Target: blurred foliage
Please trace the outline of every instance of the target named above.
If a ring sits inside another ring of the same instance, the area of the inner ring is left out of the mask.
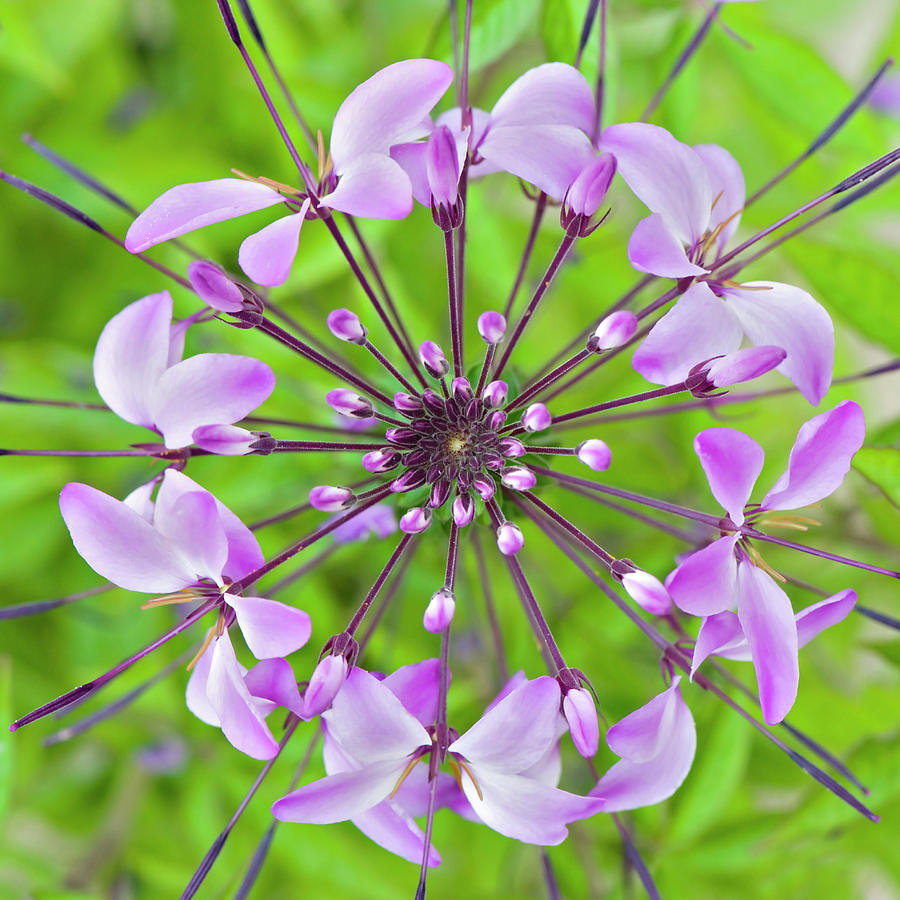
[[[867,803],[884,817],[876,826],[841,804],[714,698],[687,686],[699,733],[698,759],[683,788],[670,802],[625,817],[665,898],[900,898],[897,635],[856,614],[803,650],[800,697],[789,719],[847,761],[871,790]],[[226,176],[232,166],[289,181],[291,165],[210,0],[1,0],[0,10],[1,167],[57,193],[122,235],[129,218],[40,158],[17,139],[27,131],[142,207],[172,184]],[[82,738],[43,747],[42,739],[85,713],[81,708],[0,739],[0,899],[175,898],[260,769],[185,710],[180,670]],[[687,142],[721,142],[737,156],[752,190],[806,147],[899,43],[900,17],[892,0],[730,4],[653,118]],[[150,267],[5,185],[0,185],[0,391],[95,402],[90,359],[99,330],[126,302],[171,285]],[[446,7],[440,2],[257,0],[257,15],[271,51],[307,120],[326,133],[337,106],[351,88],[390,61],[420,54],[452,58]],[[832,218],[742,273],[805,285],[831,310],[838,333],[836,376],[871,368],[900,350],[898,311],[899,190],[892,184]],[[37,617],[3,623],[0,632],[0,717],[4,722],[97,675],[174,622],[170,608],[141,612],[137,597],[114,590]],[[93,587],[98,579],[75,554],[57,512],[56,493],[65,482],[79,479],[121,497],[155,471],[142,460],[6,459],[0,486],[0,538],[6,569],[4,603],[35,601]],[[589,673],[612,723],[659,690],[657,654],[526,521],[525,567],[569,662]],[[826,502],[810,543],[896,567],[897,503],[900,377],[890,376],[834,387],[825,404],[856,397],[868,411],[871,442],[841,490]],[[347,823],[324,827],[280,825],[253,897],[412,896],[417,870],[376,847]],[[623,249],[642,207],[618,184],[609,223],[580,245],[522,343],[517,376],[525,377],[635,283]],[[472,38],[472,100],[488,109],[514,76],[549,57],[572,61],[586,4],[580,0],[476,0]],[[605,123],[635,119],[705,15],[703,7],[667,0],[611,3]],[[599,433],[615,450],[609,483],[713,511],[690,438],[711,419],[697,411],[580,428],[563,434],[574,441]],[[434,830],[444,862],[429,878],[429,898],[546,897],[538,851],[443,813]],[[512,179],[490,178],[470,190],[467,301],[470,313],[504,304],[530,221],[532,208]],[[445,339],[442,245],[422,209],[403,223],[365,222],[365,231],[414,336]],[[338,459],[285,456],[196,459],[189,472],[249,522],[303,501],[311,485],[357,474]],[[746,212],[740,233],[747,237],[895,146],[899,121],[863,109],[830,143]],[[281,596],[312,613],[314,638],[293,660],[299,678],[307,677],[323,640],[342,627],[393,545],[345,546]],[[454,635],[451,722],[467,728],[499,685],[477,572],[470,553],[462,561]],[[437,638],[421,631],[421,612],[442,573],[442,544],[433,527],[362,663],[383,671],[438,652]],[[275,367],[280,381],[263,414],[327,422],[321,396],[334,383],[262,336],[212,324],[191,329],[188,352],[215,349],[259,355]],[[116,448],[146,436],[106,413],[4,404],[0,410],[1,443],[19,447]],[[549,851],[564,897],[640,897],[640,887],[622,874],[621,843],[611,820],[602,817],[572,826],[570,841]],[[345,305],[373,320],[324,228],[304,228],[298,265],[277,301],[320,335],[327,310]],[[542,492],[609,549],[662,576],[685,545],[598,505],[543,485]],[[199,896],[232,897],[313,730],[307,727],[288,749],[236,828]],[[763,485],[781,472],[797,428],[812,413],[790,394],[721,408],[716,417],[753,434],[767,449]],[[896,582],[772,549],[772,565],[831,592],[853,585],[866,605],[897,616]],[[501,565],[490,573],[511,667],[541,674],[540,656]],[[599,371],[567,396],[572,408],[643,389],[624,359]],[[192,234],[190,246],[236,270],[236,250],[250,220],[239,220]],[[185,638],[136,667],[86,708],[92,710],[138,685],[189,647]],[[315,525],[310,515],[259,532],[268,555]],[[559,239],[553,214],[546,216],[527,281],[534,284]],[[564,786],[585,792],[592,778],[566,740]],[[181,272],[187,259],[168,245],[152,256]],[[596,77],[596,31],[583,63],[588,79]],[[175,288],[178,314],[193,312],[197,300]],[[750,666],[733,663],[730,669],[752,684]],[[466,336],[471,353],[478,344],[471,315]],[[314,754],[307,778],[323,771]],[[795,588],[797,607],[812,602]]]

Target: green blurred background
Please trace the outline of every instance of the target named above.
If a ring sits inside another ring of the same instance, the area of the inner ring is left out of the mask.
[[[800,696],[789,720],[847,760],[872,791],[867,801],[884,819],[874,826],[826,792],[714,698],[686,687],[700,737],[694,770],[673,800],[626,817],[664,898],[900,898],[899,644],[895,633],[854,615],[802,651]],[[5,0],[0,3],[0,168],[51,189],[122,235],[129,218],[33,154],[18,138],[28,131],[142,207],[172,184],[227,176],[230,166],[290,181],[291,165],[210,0]],[[68,742],[43,747],[42,740],[86,711],[0,735],[0,899],[175,898],[260,769],[183,708],[184,673],[179,669],[115,718]],[[688,143],[719,142],[733,151],[753,190],[803,150],[900,42],[897,1],[798,0],[725,6],[721,18],[745,43],[716,26],[653,118]],[[89,364],[102,324],[128,302],[170,286],[161,275],[86,229],[0,184],[0,392],[96,401]],[[900,191],[891,184],[743,273],[803,285],[830,309],[838,332],[836,376],[861,371],[900,354]],[[306,119],[326,133],[338,104],[354,86],[391,61],[420,54],[450,59],[450,33],[443,3],[257,1],[256,12],[271,49]],[[105,670],[173,623],[171,609],[139,611],[140,598],[119,590],[0,627],[0,718],[4,723]],[[41,600],[93,587],[99,580],[73,552],[55,498],[66,481],[85,481],[120,497],[157,471],[144,461],[6,458],[0,480],[0,528],[6,604]],[[591,676],[612,723],[660,690],[657,654],[527,522],[524,564],[568,660]],[[868,446],[840,491],[826,502],[811,543],[896,568],[900,494],[900,379],[895,375],[832,390],[824,406],[852,396],[867,408]],[[280,827],[252,898],[412,897],[418,872],[345,825]],[[634,283],[624,244],[643,208],[618,184],[609,223],[580,245],[522,343],[518,375],[525,376]],[[472,41],[472,100],[488,109],[513,77],[547,58],[572,61],[584,4],[573,0],[476,0]],[[612,1],[606,122],[635,119],[705,14],[698,4]],[[690,439],[711,417],[697,412],[566,431],[565,441],[600,435],[614,448],[607,482],[713,511]],[[545,897],[539,851],[443,813],[434,828],[444,863],[429,878],[430,898]],[[285,456],[195,459],[189,473],[250,522],[304,501],[311,485],[358,478],[351,460]],[[467,301],[472,312],[503,306],[527,231],[532,209],[512,179],[494,177],[470,190]],[[443,248],[424,210],[402,223],[363,223],[415,338],[446,340]],[[745,215],[740,233],[748,236],[898,144],[899,120],[863,109],[835,139]],[[394,546],[372,541],[340,550],[279,597],[311,612],[314,638],[292,659],[298,678],[308,677],[321,644],[344,624]],[[468,728],[499,684],[473,555],[465,553],[461,569],[452,653],[451,725]],[[421,610],[442,579],[444,541],[433,527],[362,663],[382,671],[438,653],[438,638],[421,631]],[[264,413],[329,423],[321,397],[334,383],[261,336],[214,323],[191,329],[187,351],[226,350],[260,356],[275,368],[280,381]],[[570,841],[549,851],[564,898],[642,897],[640,885],[623,874],[621,844],[612,821],[602,817],[572,826]],[[307,226],[294,274],[272,297],[319,335],[328,310],[346,305],[373,319],[323,228]],[[110,449],[147,437],[106,413],[0,405],[0,445]],[[542,494],[608,548],[662,577],[685,546],[604,508],[542,485]],[[231,897],[313,732],[302,728],[232,834],[200,897]],[[726,409],[723,416],[761,441],[768,452],[763,487],[780,474],[798,425],[812,414],[801,398],[788,396]],[[895,582],[787,553],[770,552],[771,564],[832,592],[853,585],[867,606],[900,614]],[[502,566],[492,562],[491,575],[511,668],[541,675],[541,659]],[[567,409],[643,389],[623,358],[569,394]],[[233,269],[246,223],[238,220],[192,235],[191,245]],[[184,638],[133,669],[86,708],[96,709],[140,684],[192,645]],[[267,556],[315,526],[309,516],[259,532]],[[559,240],[555,215],[547,215],[527,282],[533,285]],[[592,780],[566,738],[564,787],[585,792]],[[169,246],[153,255],[182,272],[187,259]],[[176,312],[189,315],[197,301],[176,287]],[[597,54],[592,41],[583,70],[593,80]],[[750,666],[734,663],[731,669],[752,683]],[[602,771],[614,758],[604,748],[596,761]],[[793,591],[797,609],[815,598]],[[323,771],[315,754],[307,778]]]

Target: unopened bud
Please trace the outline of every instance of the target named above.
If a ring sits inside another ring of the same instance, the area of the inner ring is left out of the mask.
[[[593,352],[597,352],[617,348],[627,343],[634,335],[638,326],[638,320],[634,314],[625,310],[619,310],[604,318],[598,325],[587,344],[587,349]]]
[[[499,430],[505,423],[508,416],[507,413],[502,410],[496,410],[488,417],[487,422],[489,428],[494,431]]]
[[[451,383],[451,396],[459,402],[464,404],[469,402],[475,396],[468,378],[462,377],[455,377]]]
[[[329,654],[319,662],[310,679],[309,684],[303,695],[303,710],[304,718],[309,719],[320,714],[330,707],[337,694],[343,685],[348,673],[348,662],[344,656]]]
[[[429,508],[415,507],[409,510],[400,518],[399,527],[404,533],[411,534],[417,534],[426,531],[432,522],[432,513]]]
[[[234,425],[210,425],[197,427],[192,434],[193,443],[198,447],[212,453],[228,456],[244,455],[257,449],[254,445],[262,441],[267,436],[271,442],[271,435],[265,432],[251,432]]]
[[[314,508],[324,512],[336,512],[348,509],[354,505],[356,501],[355,495],[349,488],[337,486],[326,486],[315,486],[309,493],[309,502]]]
[[[483,501],[488,501],[493,497],[495,492],[495,484],[492,478],[484,474],[478,474],[472,480],[472,486],[479,495]]]
[[[577,458],[591,469],[595,471],[604,471],[608,469],[611,463],[611,450],[605,442],[599,439],[589,439],[578,444],[575,449]]]
[[[365,343],[367,336],[367,330],[362,324],[358,316],[350,310],[343,308],[339,308],[329,313],[326,320],[328,328],[334,336],[341,340],[360,345]]]
[[[368,471],[374,473],[380,473],[392,470],[400,463],[401,457],[400,453],[390,448],[381,448],[381,449],[369,452],[363,455],[362,460],[363,467]]]
[[[330,407],[342,415],[354,418],[363,419],[371,417],[373,409],[370,401],[351,390],[343,388],[338,388],[328,392],[326,400]]]
[[[526,410],[521,419],[521,423],[525,430],[532,433],[544,430],[550,426],[551,422],[551,418],[548,408],[542,403],[532,403]]]
[[[423,391],[422,396],[422,400],[424,408],[433,415],[443,416],[446,412],[446,405],[442,396],[435,390],[428,388]]]
[[[671,611],[672,601],[667,589],[656,577],[645,571],[637,568],[630,559],[624,558],[615,560],[611,567],[611,574],[623,587],[632,599],[646,611],[654,615],[666,615]]]
[[[461,172],[456,141],[452,132],[445,124],[434,128],[429,137],[426,149],[426,175],[434,206],[443,206],[448,209],[456,204],[458,196],[458,184]]]
[[[450,368],[449,364],[441,348],[434,341],[426,340],[420,345],[419,352],[419,357],[423,366],[429,374],[436,378],[442,378],[449,372]]]
[[[422,410],[423,406],[421,398],[404,392],[398,392],[394,394],[394,409],[406,416],[411,418],[417,414]]]
[[[239,312],[244,309],[244,297],[240,289],[224,272],[220,267],[211,262],[203,260],[195,260],[188,265],[188,277],[194,290],[200,298],[212,308],[220,311],[232,313]]]
[[[455,601],[453,593],[446,588],[442,589],[434,593],[425,611],[423,618],[423,624],[426,630],[433,633],[437,633],[444,630],[452,621],[455,611]]]
[[[506,466],[501,471],[500,475],[502,484],[506,487],[514,490],[523,491],[529,490],[535,486],[536,482],[536,477],[532,471],[522,466]]]
[[[715,388],[720,388],[755,379],[775,368],[786,358],[786,352],[780,347],[766,345],[742,349],[714,360],[708,365],[707,378]]]
[[[475,503],[470,494],[461,494],[454,499],[452,506],[452,516],[456,525],[460,527],[464,527],[468,525],[473,521],[475,513]]]
[[[481,399],[488,407],[494,408],[498,408],[502,406],[506,403],[508,396],[508,387],[507,383],[501,380],[495,380],[486,385],[482,392]]]
[[[524,445],[518,440],[514,438],[505,438],[500,440],[499,445],[500,452],[507,458],[518,458],[524,456],[526,452]]]
[[[501,313],[494,311],[488,311],[481,314],[477,320],[477,326],[479,334],[486,343],[494,345],[503,340],[507,327],[507,323],[505,318]]]
[[[421,469],[408,469],[391,483],[390,490],[395,493],[401,493],[413,490],[424,484],[426,480],[425,472]]]
[[[563,712],[568,724],[574,744],[579,754],[588,759],[596,755],[599,744],[599,725],[597,713],[593,698],[588,690],[582,688],[567,691],[563,700]]]
[[[514,555],[518,553],[524,545],[524,537],[520,529],[515,523],[507,521],[499,526],[496,533],[497,543],[500,552],[506,555]]]
[[[564,198],[562,216],[581,216],[588,219],[595,214],[604,200],[616,171],[616,159],[611,153],[602,153],[582,169],[570,186]]]
[[[440,508],[448,500],[453,487],[453,481],[448,478],[441,478],[433,484],[429,497],[429,505],[434,508]]]

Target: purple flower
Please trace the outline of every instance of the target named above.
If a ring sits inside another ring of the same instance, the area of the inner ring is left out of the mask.
[[[695,363],[736,350],[745,336],[754,344],[781,347],[788,354],[778,368],[812,404],[818,404],[830,386],[834,354],[834,330],[828,313],[806,292],[795,286],[766,281],[749,282],[741,285],[715,279],[713,272],[739,222],[745,196],[743,175],[736,161],[726,150],[713,144],[689,147],[658,126],[639,122],[609,126],[602,134],[601,148],[615,154],[619,171],[631,189],[652,212],[636,226],[628,246],[628,258],[637,270],[671,278],[700,277],[654,327],[633,357],[633,367],[651,382],[670,385],[682,380]]]
[[[167,448],[181,448],[194,442],[194,432],[206,426],[229,425],[244,418],[268,398],[275,385],[274,375],[268,365],[252,358],[227,354],[201,354],[182,360],[185,330],[190,320],[172,324],[172,298],[166,290],[130,304],[107,323],[98,340],[94,358],[94,378],[99,393],[108,406],[124,420],[152,429],[161,435]],[[253,437],[241,428],[237,441],[247,441],[241,452],[246,452]],[[205,441],[206,448],[218,453],[213,440]],[[210,433],[204,429],[199,435],[201,440]]]
[[[785,472],[758,505],[745,514],[745,508],[763,464],[764,450],[748,436],[731,428],[711,428],[699,433],[693,443],[714,495],[729,516],[721,525],[726,534],[706,547],[691,554],[668,577],[665,583],[676,605],[690,614],[712,617],[734,607],[755,668],[764,718],[769,724],[781,721],[794,703],[798,686],[798,629],[789,598],[766,571],[754,564],[761,561],[745,532],[764,522],[768,513],[805,507],[828,496],[840,485],[864,439],[864,417],[861,408],[853,401],[843,401],[830,411],[818,415],[801,426]],[[703,643],[713,647],[720,646],[718,638],[707,633]],[[727,644],[737,633],[727,632]],[[716,620],[711,627],[729,620]],[[718,652],[712,648],[699,654]]]

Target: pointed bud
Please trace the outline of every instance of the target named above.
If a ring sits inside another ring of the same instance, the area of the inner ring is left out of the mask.
[[[393,493],[401,493],[413,490],[424,484],[426,480],[425,473],[422,469],[407,469],[405,472],[392,482],[390,488]]]
[[[758,346],[742,349],[712,361],[707,368],[707,378],[716,389],[755,379],[775,368],[785,359],[787,354],[782,348],[774,346]]]
[[[356,501],[355,495],[349,488],[337,486],[326,486],[316,486],[309,493],[309,502],[315,509],[325,512],[336,512],[348,509],[354,505]]]
[[[432,513],[429,508],[415,507],[409,510],[400,518],[399,527],[404,533],[411,534],[416,534],[424,532],[430,526],[432,519]]]
[[[499,445],[500,452],[507,458],[519,458],[525,455],[526,451],[524,445],[518,440],[514,438],[505,438],[500,440]]]
[[[326,400],[330,407],[341,415],[354,418],[363,419],[371,417],[373,409],[370,401],[351,390],[342,388],[338,388],[328,392]]]
[[[546,406],[542,403],[532,403],[526,410],[521,419],[521,423],[525,430],[532,433],[544,430],[550,426],[551,422],[551,416]]]
[[[494,311],[488,311],[481,314],[477,320],[477,327],[480,335],[485,342],[491,345],[498,344],[504,338],[507,327],[507,323],[505,318],[501,313]]]
[[[464,527],[468,525],[473,521],[475,514],[475,503],[470,494],[461,494],[454,499],[452,506],[452,514],[455,524],[460,527]]]
[[[433,633],[437,633],[444,630],[452,621],[455,611],[455,601],[453,593],[446,588],[442,589],[434,593],[425,611],[423,618],[423,624],[426,630]]]
[[[587,344],[587,349],[594,352],[612,349],[622,346],[632,338],[638,328],[638,320],[634,314],[625,310],[619,310],[604,318],[598,325]]]
[[[514,490],[523,491],[529,490],[535,486],[536,482],[536,477],[532,471],[522,466],[507,466],[502,469],[500,474],[502,484],[506,487]]]
[[[487,422],[489,428],[495,431],[499,430],[505,423],[508,417],[507,413],[501,410],[496,410],[488,417]]]
[[[484,474],[477,474],[472,481],[472,486],[479,495],[483,501],[488,501],[493,497],[495,492],[495,484],[492,478]]]
[[[622,585],[631,598],[646,611],[652,614],[661,616],[670,613],[672,606],[672,600],[665,586],[654,575],[639,569],[631,573],[624,574],[621,579]]]
[[[348,673],[348,663],[344,656],[329,654],[319,662],[310,679],[309,684],[303,695],[303,714],[306,719],[310,719],[320,714],[330,707],[339,690],[343,685]]]
[[[420,437],[418,433],[411,428],[399,427],[392,427],[385,430],[385,438],[391,443],[403,447],[414,447],[419,443]]]
[[[395,468],[401,461],[401,454],[392,448],[383,448],[378,450],[368,452],[362,456],[362,465],[368,471],[374,473],[380,473],[389,471]]]
[[[521,550],[524,545],[524,537],[520,528],[514,522],[506,521],[498,527],[496,534],[498,549],[505,555],[515,555]]]
[[[193,443],[198,447],[212,453],[229,456],[243,455],[255,450],[259,452],[257,445],[262,446],[261,442],[267,436],[271,441],[271,436],[266,432],[251,432],[234,425],[209,425],[196,428],[192,435]]]
[[[616,171],[616,160],[611,153],[602,153],[584,167],[569,187],[563,202],[563,215],[580,216],[588,219],[595,214],[604,200]]]
[[[488,407],[494,408],[498,408],[502,406],[506,403],[508,396],[508,387],[507,383],[501,380],[496,380],[489,383],[482,392],[481,399]]]
[[[596,755],[599,744],[599,725],[597,713],[593,698],[588,690],[582,688],[567,691],[563,700],[563,712],[568,724],[573,741],[578,752],[585,758],[589,759]]]
[[[441,478],[435,482],[431,490],[429,500],[429,505],[434,508],[440,508],[448,499],[453,487],[453,482],[446,478]]]
[[[452,132],[446,125],[435,127],[429,137],[426,150],[426,175],[434,206],[443,206],[449,208],[455,205],[458,197],[458,184],[461,171],[456,141]]]
[[[462,404],[466,404],[474,397],[474,393],[468,379],[463,377],[455,377],[451,383],[451,396]]]
[[[332,334],[338,339],[360,345],[365,344],[367,337],[367,330],[362,324],[358,316],[350,310],[342,308],[331,311],[327,317],[327,325]]]
[[[433,415],[438,415],[443,416],[446,411],[446,406],[443,397],[437,392],[430,388],[423,391],[422,396],[423,405],[426,410]],[[431,430],[430,424],[426,430]]]
[[[423,404],[421,398],[405,392],[398,392],[394,394],[394,409],[407,417],[412,418],[423,409]]]
[[[419,357],[422,364],[426,371],[435,378],[442,378],[449,372],[450,368],[449,364],[441,348],[434,341],[426,340],[420,345],[419,352]]]
[[[599,439],[589,439],[578,444],[575,449],[577,458],[591,469],[595,471],[604,471],[608,469],[611,463],[611,450],[605,442]]]
[[[203,260],[195,260],[188,265],[188,277],[194,290],[202,300],[215,310],[232,313],[243,311],[244,307],[244,298],[240,289],[224,272],[220,267],[211,262]]]

